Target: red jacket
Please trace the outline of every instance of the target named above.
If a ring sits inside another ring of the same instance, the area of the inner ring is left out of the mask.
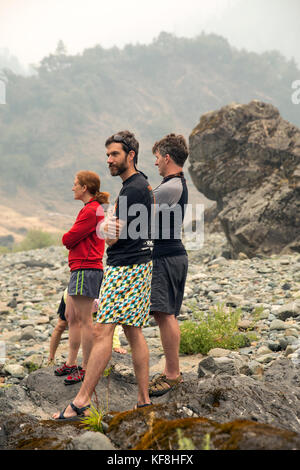
[[[91,199],[80,211],[72,228],[62,236],[62,242],[69,251],[69,266],[71,271],[79,269],[86,269],[90,268],[99,269],[103,269],[102,259],[103,257],[105,246],[105,241],[97,236],[96,231],[97,224],[104,219],[104,211],[101,205],[96,201]]]

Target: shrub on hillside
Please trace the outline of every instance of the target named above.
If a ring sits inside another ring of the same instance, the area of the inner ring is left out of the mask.
[[[18,244],[14,245],[13,251],[26,251],[30,250],[43,248],[54,245],[58,245],[58,241],[57,237],[47,232],[40,230],[33,229],[28,231],[24,240]]]

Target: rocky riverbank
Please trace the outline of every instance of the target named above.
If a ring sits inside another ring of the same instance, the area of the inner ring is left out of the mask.
[[[255,339],[247,346],[235,351],[213,348],[207,355],[181,356],[180,360],[185,382],[175,391],[155,400],[154,421],[163,415],[165,420],[194,419],[186,432],[197,448],[201,448],[201,439],[207,434],[199,420],[205,418],[212,437],[211,448],[220,448],[216,426],[243,419],[252,425],[275,426],[273,434],[266,429],[251,428],[259,435],[263,432],[277,438],[263,439],[265,448],[300,448],[300,336],[300,254],[249,258],[241,254],[237,260],[229,259],[225,236],[218,233],[206,234],[204,248],[189,253],[190,266],[183,307],[179,319],[180,323],[191,318],[195,309],[207,312],[218,303],[234,308],[241,308],[240,331],[252,331]],[[0,368],[0,420],[6,430],[6,441],[2,440],[2,448],[17,448],[19,444],[12,438],[21,424],[30,427],[46,440],[45,448],[55,448],[48,434],[48,442],[45,436],[45,429],[50,429],[47,420],[52,413],[65,406],[75,394],[79,385],[65,387],[62,381],[53,375],[53,366],[47,366],[50,338],[57,319],[57,307],[69,277],[66,250],[61,246],[0,256],[0,321],[2,361]],[[113,352],[111,375],[99,382],[96,394],[107,402],[106,407],[113,414],[106,421],[112,425],[105,444],[124,449],[142,446],[146,447],[142,425],[137,433],[137,426],[142,414],[125,415],[135,405],[136,387],[129,353],[125,357]],[[151,361],[151,375],[162,370],[163,359],[158,330],[152,320],[144,332],[150,349]],[[73,448],[83,434],[74,426],[71,442],[69,433],[61,427],[60,448]],[[235,448],[262,448],[258,437],[252,441],[245,438],[250,431],[246,425]],[[66,356],[68,343],[66,331],[58,349],[56,363],[62,363]],[[121,431],[131,420],[136,431],[131,440],[120,439]],[[233,426],[227,429],[229,442],[237,428]],[[117,412],[125,412],[116,425],[113,416]],[[279,432],[294,433],[292,440]],[[125,337],[121,335],[121,342],[126,345]]]

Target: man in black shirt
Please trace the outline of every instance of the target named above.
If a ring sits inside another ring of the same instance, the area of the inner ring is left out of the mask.
[[[181,232],[188,196],[188,191],[182,168],[188,156],[188,148],[184,137],[180,135],[170,134],[154,144],[153,153],[156,157],[155,163],[163,179],[160,185],[153,190],[156,204],[156,214],[155,235],[153,253],[153,270],[151,292],[151,301],[150,310],[159,326],[162,343],[165,355],[165,367],[163,372],[151,380],[149,390],[149,396],[161,396],[182,382],[179,365],[179,355],[180,331],[177,319],[181,306],[183,298],[188,266],[188,257],[181,239]]]
[[[144,231],[141,225],[137,231],[139,217],[135,213],[134,208],[145,213],[147,220],[146,226],[151,222],[151,207],[153,200],[153,194],[146,178],[136,167],[139,145],[133,134],[128,131],[123,131],[110,137],[105,144],[107,151],[107,161],[111,175],[121,177],[123,184],[112,215],[99,232],[106,233],[107,253],[107,259],[103,282],[101,286],[98,315],[94,331],[94,344],[89,359],[83,384],[74,400],[63,412],[52,415],[56,419],[76,419],[87,414],[93,392],[111,357],[113,334],[117,324],[121,324],[131,347],[133,364],[138,386],[137,407],[143,407],[151,404],[148,393],[149,373],[149,354],[148,347],[142,332],[142,328],[148,319],[150,307],[150,295],[152,268],[151,251],[147,244],[149,230]]]

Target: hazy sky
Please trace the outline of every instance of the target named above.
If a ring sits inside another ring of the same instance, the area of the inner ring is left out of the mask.
[[[36,63],[42,58],[55,50],[58,42],[61,38],[67,46],[67,51],[72,54],[80,52],[84,49],[99,44],[106,48],[115,45],[121,47],[128,43],[149,43],[163,31],[170,32],[180,36],[190,37],[201,33],[201,27],[205,22],[219,17],[226,7],[235,4],[237,0],[106,0],[0,0],[0,49],[8,48],[11,54],[17,56],[22,64]]]
[[[295,57],[300,67],[300,30],[299,26],[300,10],[300,0],[119,0],[0,0],[0,49],[7,48],[11,55],[16,56],[23,65],[36,64],[45,56],[55,51],[58,41],[63,40],[70,54],[80,53],[85,49],[99,44],[106,48],[114,46],[122,47],[129,43],[138,43],[149,44],[162,30],[179,36],[190,37],[198,36],[203,31],[216,33],[225,37],[231,45],[257,52],[276,49],[288,58]]]

